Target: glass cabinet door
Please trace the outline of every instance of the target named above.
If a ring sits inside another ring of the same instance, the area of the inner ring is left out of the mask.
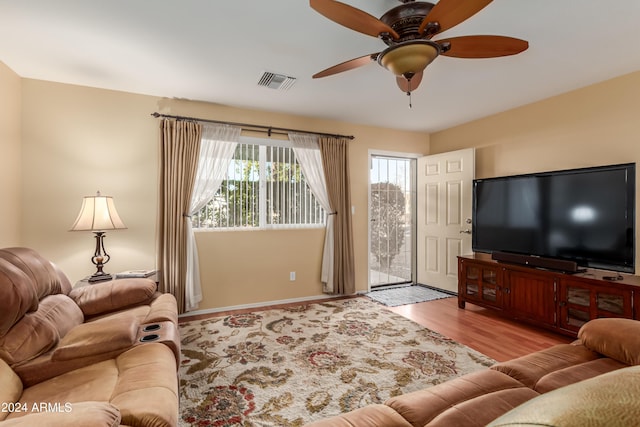
[[[566,325],[574,327],[577,330],[583,325],[590,320],[591,320],[590,316],[589,311],[577,309],[569,307],[567,310],[566,319]]]
[[[566,281],[560,285],[560,315],[559,324],[563,327],[577,332],[581,326],[592,319],[592,306],[591,299],[592,293],[589,287],[586,287],[579,284]]]
[[[568,325],[578,329],[585,323],[590,320],[591,293],[589,289],[575,286],[567,286],[566,291],[567,302],[568,306],[565,318]]]
[[[613,314],[622,315],[624,314],[624,297],[621,295],[614,295],[601,292],[598,292],[596,298],[596,303],[598,311],[605,311]]]
[[[632,299],[631,291],[620,289],[605,289],[598,288],[594,289],[595,297],[595,312],[596,317],[620,317],[631,318],[632,314],[631,297]]]
[[[491,265],[487,266],[479,264],[467,263],[465,267],[463,275],[464,279],[462,290],[465,297],[480,302],[494,306],[499,306],[501,303],[501,298],[499,278],[499,267]]]
[[[497,271],[494,269],[482,269],[482,299],[488,302],[492,302],[494,303],[498,301],[498,297],[497,293],[498,289],[497,276]]]
[[[477,298],[480,290],[478,280],[480,276],[480,268],[476,266],[471,265],[467,265],[466,269],[465,282],[465,294],[470,297]]]
[[[631,291],[624,289],[618,289],[584,285],[569,280],[565,280],[561,287],[560,298],[560,322],[562,326],[570,330],[577,331],[584,324],[590,320],[601,317],[619,317],[632,318],[632,307],[631,303],[632,295]]]
[[[568,286],[566,291],[567,295],[567,302],[571,304],[576,305],[587,308],[591,306],[590,299],[591,294],[589,289],[585,288],[572,286]]]

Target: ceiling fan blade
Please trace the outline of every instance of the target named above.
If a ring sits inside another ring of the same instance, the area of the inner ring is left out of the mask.
[[[421,35],[427,27],[429,23],[437,22],[439,25],[432,34],[437,34],[453,27],[464,21],[474,15],[488,5],[493,0],[439,0],[424,19],[419,28]]]
[[[352,59],[333,66],[326,69],[313,75],[312,78],[320,78],[332,75],[339,73],[357,68],[368,64],[374,61],[378,54],[379,53],[375,53]]]
[[[449,49],[443,49],[442,55],[446,56],[462,58],[489,58],[513,55],[517,54],[527,49],[529,45],[527,41],[511,37],[490,35],[478,35],[476,36],[463,36],[439,40],[435,41],[442,46],[450,45]]]
[[[377,18],[361,10],[340,2],[333,0],[310,0],[310,6],[315,10],[327,18],[335,22],[353,30],[370,36],[377,37],[382,33],[387,33],[395,39],[399,38],[398,33],[388,25],[381,21]]]
[[[419,72],[412,77],[410,81],[403,76],[396,76],[396,82],[398,86],[403,92],[408,93],[416,90],[420,84],[423,76],[423,72]]]

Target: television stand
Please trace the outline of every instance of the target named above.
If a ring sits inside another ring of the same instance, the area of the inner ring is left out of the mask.
[[[575,337],[580,327],[589,320],[600,317],[620,317],[640,320],[640,314],[636,313],[635,307],[640,307],[640,277],[632,275],[616,275],[611,272],[591,269],[569,273],[549,270],[524,265],[500,262],[488,254],[477,253],[458,257],[458,306],[464,310],[466,302],[486,308],[497,310],[507,317]]]

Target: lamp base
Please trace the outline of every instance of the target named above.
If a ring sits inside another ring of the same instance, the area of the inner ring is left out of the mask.
[[[110,257],[106,252],[103,241],[105,234],[103,231],[94,231],[96,242],[96,246],[94,255],[91,259],[92,263],[96,265],[97,271],[88,279],[89,283],[101,282],[102,281],[112,280],[113,276],[102,271],[105,264],[109,261]]]
[[[101,272],[93,275],[88,278],[88,282],[91,283],[106,281],[112,280],[113,276],[111,274],[103,273],[105,272]]]

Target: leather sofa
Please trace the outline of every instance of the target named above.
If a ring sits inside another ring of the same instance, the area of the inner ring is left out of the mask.
[[[0,426],[158,426],[176,426],[178,415],[178,386],[177,371],[180,355],[176,299],[171,295],[158,292],[154,281],[147,279],[120,279],[73,288],[65,274],[35,251],[27,248],[0,248],[0,406]]]
[[[570,344],[562,344],[515,359],[497,364],[488,369],[465,375],[432,387],[388,399],[384,404],[374,404],[340,415],[308,424],[309,427],[393,427],[512,426],[539,425],[564,427],[581,426],[633,426],[640,420],[640,365],[640,338],[640,321],[625,319],[602,318],[587,322],[579,331],[578,340]]]

